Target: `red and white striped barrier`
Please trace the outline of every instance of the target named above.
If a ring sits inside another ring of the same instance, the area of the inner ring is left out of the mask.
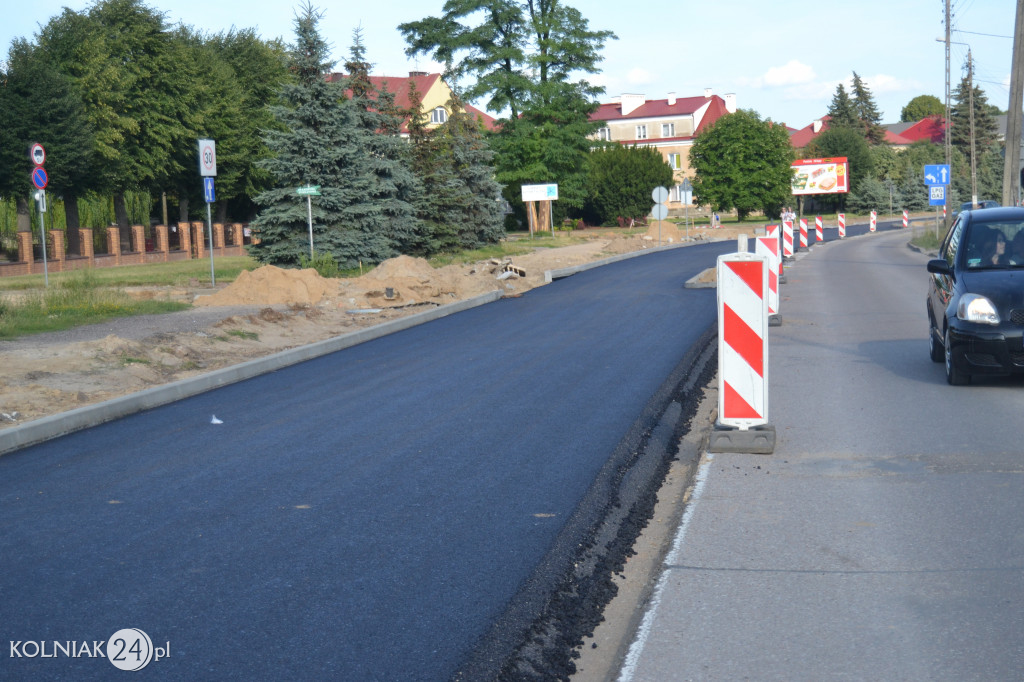
[[[777,315],[779,311],[779,279],[781,275],[781,266],[782,260],[779,250],[779,243],[777,237],[769,236],[756,238],[755,253],[766,257],[768,262],[768,315]]]
[[[794,233],[792,221],[783,221],[783,253],[784,257],[793,257],[794,253]]]
[[[766,226],[766,236],[771,239],[774,239],[777,245],[776,250],[777,256],[777,272],[780,282],[783,281],[784,274],[783,249],[781,227],[779,224]]]
[[[947,215],[947,208],[945,204],[943,206],[943,217],[944,221]]]
[[[907,210],[903,210],[902,213],[902,227],[907,229],[909,220],[907,219],[909,218]]]
[[[870,224],[869,228],[870,232],[875,232],[876,230],[877,219],[877,215],[876,211],[870,211]]]
[[[840,212],[837,216],[838,220],[838,235],[840,239],[845,238],[846,234],[846,229],[845,214]]]
[[[823,225],[821,216],[815,216],[815,226],[816,242],[823,242]]]
[[[806,219],[802,218],[800,220],[800,248],[808,248],[808,224]]]
[[[744,430],[767,423],[768,411],[768,260],[764,256],[746,253],[720,255],[717,260],[717,276],[719,348],[719,424]]]

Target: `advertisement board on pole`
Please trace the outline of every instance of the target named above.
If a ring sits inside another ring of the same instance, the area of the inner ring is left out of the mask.
[[[794,162],[791,166],[793,173],[791,187],[793,195],[807,195],[845,193],[849,191],[849,178],[847,157],[835,157],[835,158],[801,159]]]

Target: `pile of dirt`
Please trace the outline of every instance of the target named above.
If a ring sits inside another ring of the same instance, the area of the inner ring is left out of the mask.
[[[235,281],[225,288],[211,295],[197,296],[193,304],[197,306],[226,306],[263,304],[317,305],[327,296],[337,291],[337,282],[321,277],[314,269],[288,270],[269,265],[251,271],[243,271]]]

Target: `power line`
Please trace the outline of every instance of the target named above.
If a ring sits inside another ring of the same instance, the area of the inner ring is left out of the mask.
[[[957,29],[953,29],[954,32],[959,33],[963,33],[982,36],[999,38],[1003,38],[1012,40],[1014,36],[1008,36],[1004,35],[976,32]]]

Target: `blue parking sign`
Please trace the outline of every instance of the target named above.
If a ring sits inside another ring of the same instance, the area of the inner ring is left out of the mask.
[[[214,177],[203,177],[204,185],[204,197],[206,203],[215,203]]]

